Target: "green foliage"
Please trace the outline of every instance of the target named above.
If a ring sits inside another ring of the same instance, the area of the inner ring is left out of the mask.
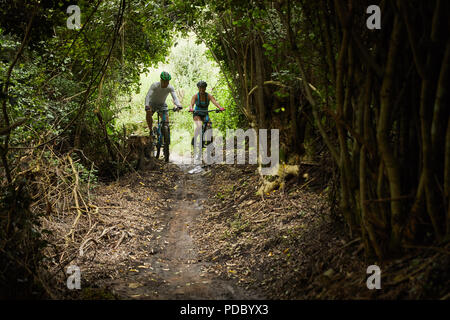
[[[19,0],[15,1],[3,1],[0,10],[0,84],[2,88],[1,104],[5,103],[9,123],[13,124],[22,119],[27,120],[0,138],[1,151],[5,150],[6,159],[14,185],[8,185],[3,164],[0,170],[1,178],[0,221],[0,267],[1,295],[12,296],[7,290],[16,288],[17,294],[28,297],[34,286],[32,277],[28,275],[27,290],[18,288],[18,279],[23,281],[26,275],[34,274],[43,258],[41,249],[45,243],[40,241],[38,218],[29,211],[30,198],[23,186],[31,184],[36,177],[32,174],[26,176],[28,180],[16,174],[33,163],[33,157],[50,160],[59,161],[42,153],[38,145],[45,143],[60,156],[75,147],[83,156],[77,159],[72,152],[75,167],[79,174],[81,189],[89,182],[93,187],[99,175],[111,175],[123,172],[123,161],[116,160],[124,144],[121,127],[116,130],[116,122],[125,100],[139,88],[140,75],[149,68],[165,60],[172,45],[172,29],[175,22],[166,13],[167,7],[156,2],[150,3],[141,0],[121,1],[92,1],[82,0],[75,2],[81,9],[82,30],[69,30],[66,25],[68,5],[75,3],[69,1],[29,1]],[[8,70],[13,63],[25,36],[26,27],[34,13],[34,20],[26,44],[18,57],[8,81],[8,91],[5,85]],[[5,128],[5,120],[2,113],[0,128]],[[30,155],[26,150],[37,151]]]
[[[148,129],[145,121],[144,102],[148,89],[153,82],[159,81],[159,75],[164,69],[173,75],[171,83],[176,90],[181,103],[186,109],[178,113],[170,113],[171,125],[171,144],[174,151],[182,152],[190,149],[190,138],[186,139],[182,132],[193,132],[193,122],[191,113],[186,112],[192,98],[198,91],[196,85],[198,81],[203,80],[208,83],[207,92],[213,95],[218,103],[226,108],[226,112],[210,114],[214,127],[225,133],[227,128],[235,129],[245,124],[242,115],[236,106],[229,88],[217,64],[212,58],[204,43],[200,42],[193,34],[189,34],[184,37],[179,37],[174,40],[174,44],[170,49],[170,53],[165,64],[160,64],[156,67],[149,70],[148,75],[142,75],[140,81],[141,85],[138,93],[132,95],[130,100],[122,107],[115,126],[118,131],[125,125],[128,134],[132,133],[142,135],[148,135]],[[172,99],[169,95],[166,101],[170,109],[173,107]],[[216,108],[211,102],[210,109]],[[156,113],[153,120],[156,121]]]
[[[36,18],[28,44],[12,72],[7,99],[7,110],[11,123],[20,118],[28,119],[25,125],[18,128],[12,132],[8,143],[13,146],[33,146],[56,137],[54,143],[61,145],[61,152],[67,151],[79,138],[79,144],[75,147],[83,149],[86,156],[100,166],[111,167],[109,156],[105,143],[105,138],[118,145],[122,137],[122,128],[115,130],[118,114],[123,108],[123,102],[120,96],[128,96],[139,89],[139,82],[141,73],[161,61],[165,60],[172,43],[171,37],[173,21],[164,13],[164,7],[154,3],[148,4],[138,0],[127,1],[120,28],[116,27],[120,2],[98,2],[98,7],[87,1],[78,1],[81,11],[82,30],[71,30],[66,27],[67,14],[65,10],[70,3],[63,1],[47,1],[37,7]],[[0,22],[0,71],[5,74],[19,47],[24,35],[23,29],[10,27],[15,23],[21,27],[28,22],[36,2],[23,3],[22,15],[19,1],[0,8],[0,14],[5,18],[10,10],[10,16]],[[102,124],[94,111],[98,111],[102,119]]]

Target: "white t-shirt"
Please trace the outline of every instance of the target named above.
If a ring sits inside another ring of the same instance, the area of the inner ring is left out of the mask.
[[[176,106],[181,107],[181,105],[177,97],[175,90],[173,86],[169,84],[166,88],[161,88],[161,82],[160,81],[153,83],[150,87],[145,99],[145,106],[163,106],[169,93],[171,94],[173,101]]]

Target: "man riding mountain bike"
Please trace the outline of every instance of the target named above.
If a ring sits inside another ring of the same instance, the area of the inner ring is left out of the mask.
[[[198,138],[201,133],[202,129],[202,125],[208,113],[208,109],[210,101],[221,111],[226,110],[220,106],[212,95],[206,92],[207,83],[202,80],[197,83],[197,85],[199,92],[192,97],[189,111],[193,113],[193,120],[195,124],[194,139],[194,155],[196,155],[196,160],[200,160],[202,151],[202,137]],[[196,154],[196,145],[198,151]],[[194,103],[195,105],[195,109],[193,109]]]
[[[160,81],[153,83],[150,87],[145,99],[145,103],[146,119],[150,133],[150,144],[153,144],[151,133],[152,131],[153,119],[152,119],[154,112],[162,113],[164,120],[164,125],[168,127],[169,121],[168,107],[165,101],[169,93],[171,94],[174,104],[176,107],[176,111],[183,109],[177,97],[175,90],[173,86],[169,84],[171,77],[169,73],[164,70],[160,75]]]

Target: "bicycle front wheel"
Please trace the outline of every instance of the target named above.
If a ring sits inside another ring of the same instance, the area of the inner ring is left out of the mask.
[[[151,158],[152,157],[158,158],[159,156],[160,151],[159,151],[161,146],[160,145],[158,142],[158,131],[156,127],[153,127],[152,132],[152,143],[150,147]]]
[[[160,155],[161,146],[158,142],[155,147],[155,158],[158,159]]]
[[[168,162],[169,160],[169,153],[170,135],[170,130],[168,126],[163,126],[162,128],[163,140],[164,138],[163,149],[165,162]]]

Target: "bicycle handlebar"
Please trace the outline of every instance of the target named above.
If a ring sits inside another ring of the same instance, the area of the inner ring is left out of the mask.
[[[171,111],[176,112],[180,110],[182,110],[182,108],[179,108],[175,107],[173,108],[169,108],[166,110],[164,110],[168,112]],[[159,114],[161,114],[165,111],[163,110],[159,109],[161,110],[154,111],[157,112]]]
[[[188,112],[193,112],[197,111],[207,113],[213,112],[220,113],[218,112],[223,112],[222,110],[218,109],[212,109],[208,110],[188,110]]]

